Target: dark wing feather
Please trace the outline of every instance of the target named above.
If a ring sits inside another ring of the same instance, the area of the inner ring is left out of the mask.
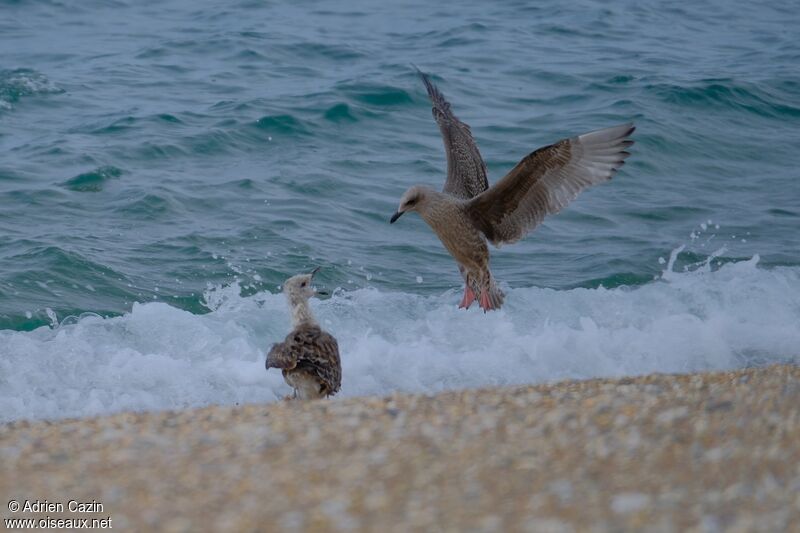
[[[296,362],[295,370],[303,370],[317,377],[325,387],[327,395],[332,395],[339,391],[341,384],[341,364],[337,341],[333,336],[316,326],[301,326],[291,332],[284,343],[292,353]]]
[[[265,365],[267,369],[272,368],[277,368],[287,370],[293,369],[297,364],[297,353],[291,349],[287,342],[274,343],[267,356]],[[287,341],[290,339],[287,336]]]
[[[473,222],[493,244],[498,245],[517,241],[538,225],[546,215],[557,213],[576,197],[585,188],[608,180],[624,163],[624,159],[631,155],[624,150],[634,143],[626,138],[635,130],[633,124],[625,124],[574,137],[537,150],[525,157],[504,177],[492,187],[472,200],[467,206],[467,211]]]
[[[452,113],[450,105],[439,90],[430,80],[426,74],[418,72],[424,83],[432,104],[432,113],[440,129],[447,158],[447,178],[442,192],[464,199],[471,198],[486,190],[488,186],[486,166],[474,141],[469,126],[461,121]]]

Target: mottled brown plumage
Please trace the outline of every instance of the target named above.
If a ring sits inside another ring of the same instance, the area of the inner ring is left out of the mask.
[[[440,129],[447,159],[447,178],[442,191],[459,198],[468,199],[486,190],[488,186],[486,166],[475,143],[468,125],[460,121],[453,113],[450,105],[438,89],[425,74],[418,70],[419,74],[423,81],[432,104],[432,113]]]
[[[274,344],[269,351],[265,365],[267,370],[275,367],[281,369],[285,380],[294,390],[293,398],[306,399],[315,399],[333,395],[339,391],[341,386],[341,366],[337,340],[334,337],[320,328],[308,306],[308,299],[315,292],[311,284],[314,271],[310,274],[294,276],[285,282],[284,290],[292,312],[293,329],[286,337],[283,342]]]
[[[424,74],[420,73],[433,105],[433,112],[442,133],[448,160],[448,177],[442,194],[424,186],[413,186],[404,193],[397,211],[391,219],[392,224],[405,212],[416,210],[431,227],[457,262],[465,281],[465,292],[460,307],[468,308],[476,298],[484,311],[500,308],[504,295],[495,283],[490,270],[487,240],[496,246],[516,242],[541,223],[546,215],[559,212],[585,188],[609,180],[630,155],[625,149],[634,143],[628,138],[635,128],[632,124],[625,124],[562,140],[552,145],[538,149],[521,160],[508,174],[491,187],[487,189],[486,170],[468,126],[455,118],[442,94]]]
[[[624,150],[635,142],[626,138],[636,129],[632,124],[625,124],[570,138],[537,150],[525,157],[504,177],[488,190],[474,198],[466,208],[473,222],[494,245],[516,242],[541,223],[545,216],[559,212],[585,188],[609,180],[624,163],[625,159],[631,154]]]
[[[332,395],[339,391],[341,384],[341,370],[337,340],[328,333],[313,325],[301,325],[288,334],[283,342],[274,344],[267,357],[266,368],[280,368],[285,379],[295,390],[308,388],[297,382],[305,376],[309,377],[312,382],[310,392],[320,397]],[[313,382],[316,382],[317,390],[313,390]],[[307,395],[304,390],[302,396]]]

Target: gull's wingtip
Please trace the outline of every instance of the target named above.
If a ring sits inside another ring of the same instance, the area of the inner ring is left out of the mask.
[[[629,122],[624,125],[628,128],[625,136],[628,136],[632,134],[636,129],[636,125],[632,122]]]
[[[430,87],[432,84],[428,75],[424,72],[414,63],[410,63],[411,66],[415,71],[417,75],[423,82],[426,86],[426,88]]]
[[[423,82],[430,96],[432,96],[439,92],[437,88],[432,81],[429,75],[421,70],[416,65],[412,64],[412,67],[416,70],[417,74]]]
[[[624,123],[608,128],[609,132],[613,132],[621,137],[626,137],[632,134],[636,129],[635,124],[631,121]]]

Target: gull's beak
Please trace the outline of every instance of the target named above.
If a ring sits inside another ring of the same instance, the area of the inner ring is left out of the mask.
[[[403,212],[397,211],[399,212],[394,213],[390,220],[390,224],[392,224],[404,214],[404,212]]]
[[[320,265],[312,270],[310,274],[313,280],[314,275],[321,269]],[[320,295],[326,295],[330,294],[326,291],[322,291],[314,289],[315,294]]]

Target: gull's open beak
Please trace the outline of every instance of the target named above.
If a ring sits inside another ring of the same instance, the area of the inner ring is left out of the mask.
[[[394,213],[390,220],[390,224],[392,224],[404,214],[404,212],[403,212],[397,211],[399,212]]]
[[[314,275],[321,269],[320,265],[312,270],[310,274],[313,280]],[[324,295],[326,296],[330,294],[326,291],[322,291],[314,289],[315,294],[320,295]]]

